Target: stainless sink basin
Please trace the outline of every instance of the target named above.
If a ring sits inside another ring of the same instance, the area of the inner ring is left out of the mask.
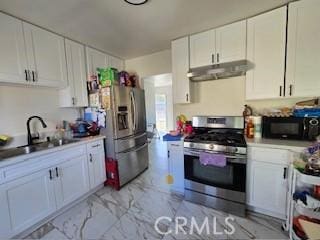
[[[53,140],[49,142],[46,142],[39,144],[40,147],[51,148],[65,145],[77,142],[80,140],[70,139],[61,139],[59,140]]]
[[[62,139],[60,140],[54,140],[49,142],[45,142],[33,145],[26,146],[22,146],[15,148],[8,149],[2,150],[0,152],[0,160],[3,160],[9,158],[27,154],[48,149],[65,145],[77,142],[80,140],[70,139]]]

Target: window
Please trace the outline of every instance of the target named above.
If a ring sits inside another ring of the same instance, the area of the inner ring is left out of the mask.
[[[166,95],[164,94],[156,94],[155,97],[155,102],[156,118],[156,122],[157,130],[160,132],[166,132],[167,130],[167,112]]]

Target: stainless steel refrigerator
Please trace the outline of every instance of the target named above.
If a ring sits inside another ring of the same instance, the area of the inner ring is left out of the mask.
[[[110,92],[111,106],[110,110],[107,110],[106,121],[106,129],[102,130],[102,134],[106,135],[106,153],[107,157],[116,160],[118,164],[120,187],[127,183],[148,168],[148,147],[146,129],[146,120],[145,97],[144,90],[135,88],[120,86],[113,86]]]

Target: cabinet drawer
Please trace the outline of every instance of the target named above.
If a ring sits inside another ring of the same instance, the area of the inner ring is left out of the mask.
[[[182,150],[183,148],[183,141],[169,141],[167,144],[168,150],[172,149],[173,150]]]
[[[288,150],[280,149],[267,148],[257,147],[249,147],[248,150],[249,148],[248,154],[249,160],[255,161],[272,163],[277,164],[288,165],[289,163],[289,154]]]
[[[104,141],[102,140],[97,140],[99,141],[95,141],[87,144],[87,148],[88,152],[97,151],[102,151],[104,148]]]
[[[80,146],[72,147],[72,148],[51,153],[31,158],[27,159],[21,163],[15,164],[11,166],[0,169],[0,183],[9,181],[24,176],[28,175],[32,173],[61,163],[62,162],[72,158],[76,158],[77,156],[86,155],[85,144]]]

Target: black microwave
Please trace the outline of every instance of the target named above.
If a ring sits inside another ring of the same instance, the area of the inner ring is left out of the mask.
[[[262,122],[262,136],[265,138],[281,139],[304,140],[311,141],[315,140],[320,133],[320,117],[268,117],[264,116]]]

